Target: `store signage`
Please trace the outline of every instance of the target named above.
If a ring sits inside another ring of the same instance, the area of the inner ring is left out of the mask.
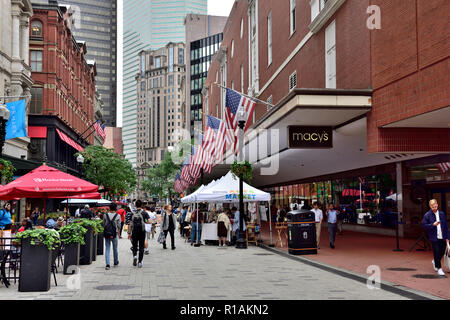
[[[288,138],[289,148],[296,149],[294,148],[303,149],[326,148],[333,148],[333,132],[332,127],[316,126],[288,126]]]

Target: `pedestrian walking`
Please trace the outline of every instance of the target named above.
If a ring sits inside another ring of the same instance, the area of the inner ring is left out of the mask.
[[[83,210],[80,211],[80,217],[83,218],[90,219],[94,217],[94,215],[92,211],[91,212],[90,208],[88,204],[86,204]]]
[[[122,225],[120,215],[116,212],[117,208],[117,204],[111,203],[109,206],[109,211],[103,217],[104,234],[105,244],[105,259],[106,265],[105,269],[108,270],[110,269],[110,255],[111,243],[113,247],[113,252],[114,266],[117,266],[119,264],[118,255],[118,238],[120,230]]]
[[[149,242],[151,235],[152,223],[150,215],[150,207],[146,205],[145,210],[146,214],[150,217],[149,218],[147,222],[145,224],[145,231],[146,235],[145,244],[144,254],[147,255],[149,254]]]
[[[192,228],[191,233],[191,247],[194,243],[194,241],[197,241],[197,244],[200,244],[200,240],[201,236],[203,219],[203,214],[197,209],[192,212],[191,219],[191,224]]]
[[[236,241],[239,239],[240,235],[240,213],[237,209],[236,207],[232,207],[231,211],[234,216],[233,219],[233,232],[235,233]],[[245,219],[243,219],[243,231],[247,230],[246,229]]]
[[[314,212],[315,216],[316,232],[316,239],[317,249],[320,249],[320,245],[319,247],[320,242],[321,226],[323,219],[323,213],[321,209],[319,209],[319,205],[317,201],[313,202],[313,209],[310,211]]]
[[[138,268],[142,268],[142,262],[144,254],[144,249],[146,236],[145,231],[145,224],[149,219],[148,215],[142,208],[142,200],[137,200],[135,204],[136,206],[136,210],[132,211],[129,219],[128,236],[132,243],[133,259],[133,266],[138,265]],[[139,250],[139,262],[137,255]]]
[[[150,219],[151,223],[151,236],[153,240],[156,232],[157,220],[157,215],[154,207],[150,207],[149,214]]]
[[[118,211],[117,209],[117,214],[119,215],[121,220],[119,234],[119,238],[122,238],[122,234],[124,223],[125,225],[125,220],[126,212],[124,208],[122,206]]]
[[[333,250],[335,247],[335,240],[337,229],[337,216],[338,212],[334,209],[334,205],[333,204],[329,204],[329,209],[327,210],[328,224],[328,229],[330,240],[330,246]]]
[[[436,199],[431,199],[429,202],[430,210],[425,214],[423,219],[422,224],[424,228],[428,233],[429,240],[430,240],[432,245],[434,258],[432,262],[434,270],[441,276],[445,276],[444,272],[441,265],[441,260],[445,253],[446,246],[450,246],[449,242],[450,236],[448,231],[448,227],[445,213],[439,210],[438,209],[439,205]]]
[[[169,205],[164,207],[166,209],[163,211],[162,218],[161,229],[164,233],[166,241],[167,240],[167,234],[170,234],[171,238],[171,248],[172,250],[176,249],[175,244],[174,232],[176,229],[176,223],[177,221],[176,216],[172,211],[172,207],[173,206]],[[163,243],[163,248],[166,249],[166,242],[165,240]]]
[[[219,240],[219,248],[226,248],[226,243],[228,232],[230,228],[230,220],[226,212],[222,212],[218,215],[217,220],[217,233]]]
[[[180,224],[180,236],[183,237],[185,233],[184,227],[188,224],[185,221],[187,213],[187,207],[185,206],[181,209]]]

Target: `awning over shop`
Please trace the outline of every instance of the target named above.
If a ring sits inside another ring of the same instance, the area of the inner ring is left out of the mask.
[[[46,138],[47,136],[47,127],[43,126],[28,126],[28,137],[33,138]]]
[[[84,151],[84,149],[78,144],[70,138],[64,133],[58,129],[56,127],[56,130],[58,134],[61,139],[62,140],[75,149],[79,151]]]

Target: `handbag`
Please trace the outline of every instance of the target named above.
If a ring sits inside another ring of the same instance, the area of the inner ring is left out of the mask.
[[[161,231],[159,235],[157,241],[159,242],[157,243],[163,244],[166,240],[166,239],[165,235],[163,231]]]
[[[450,270],[450,246],[448,245],[447,244],[445,253],[444,258],[444,264],[447,269]]]

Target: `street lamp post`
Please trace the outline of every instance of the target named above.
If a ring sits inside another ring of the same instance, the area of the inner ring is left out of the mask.
[[[82,177],[84,177],[83,173],[82,172],[82,165],[84,162],[84,157],[80,154],[79,154],[76,160],[77,160],[77,162],[80,166],[80,172]]]
[[[243,228],[244,220],[244,209],[243,186],[243,179],[242,172],[239,176],[239,238],[236,243],[236,248],[241,249],[247,249],[247,246],[245,238],[245,233]],[[239,133],[239,158],[240,162],[244,162],[243,146],[244,148],[244,131],[246,119],[246,113],[243,107],[240,107],[237,113],[237,120],[239,128],[240,128]]]

